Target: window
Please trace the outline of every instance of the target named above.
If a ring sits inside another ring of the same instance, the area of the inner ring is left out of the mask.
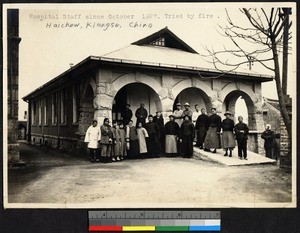
[[[38,116],[38,124],[41,125],[42,123],[42,100],[41,98],[38,102],[38,109],[39,107]]]
[[[165,46],[165,39],[166,38],[163,37],[159,38],[156,40],[152,42],[151,41],[151,45],[161,46]]]
[[[78,121],[78,86],[76,85],[74,85],[72,89],[72,94],[73,110],[73,123],[77,123]]]
[[[48,121],[47,120],[47,104],[48,100],[47,102],[48,97],[45,97],[44,100],[44,125],[47,125]]]
[[[31,103],[31,124],[34,125],[35,124],[36,116],[36,102],[32,102],[34,103]]]
[[[57,122],[57,94],[56,92],[52,94],[52,106],[51,104],[52,111],[51,109],[52,113],[51,115],[52,119],[52,124],[56,124]]]
[[[66,96],[67,92],[64,90],[62,90],[60,94],[60,123],[66,123],[66,106],[67,94]]]

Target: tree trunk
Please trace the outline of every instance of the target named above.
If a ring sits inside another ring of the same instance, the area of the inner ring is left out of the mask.
[[[291,120],[290,118],[287,110],[283,92],[281,84],[280,76],[279,61],[278,57],[278,53],[275,41],[273,39],[272,41],[272,49],[274,60],[274,66],[275,70],[274,71],[275,75],[275,79],[280,108],[282,117],[285,124],[287,130],[290,143],[291,146]]]

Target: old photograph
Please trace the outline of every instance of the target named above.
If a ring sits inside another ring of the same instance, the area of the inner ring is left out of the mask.
[[[5,208],[144,208],[173,207],[177,208],[240,207],[296,207],[296,59],[296,3],[142,3],[138,4],[128,3],[102,4],[16,4],[4,5],[3,12],[4,44],[4,104],[4,146],[3,167]]]

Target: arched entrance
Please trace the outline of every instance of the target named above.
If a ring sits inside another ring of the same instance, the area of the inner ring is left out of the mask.
[[[240,90],[235,90],[231,92],[225,97],[223,104],[223,112],[230,111],[233,115],[235,122],[237,122],[237,118],[239,115],[243,116],[244,120],[244,122],[248,124],[250,130],[257,130],[257,126],[255,116],[255,107],[253,102],[250,96],[246,93]]]
[[[237,118],[241,115],[244,119],[244,123],[248,124],[248,125],[250,131],[248,137],[247,149],[254,152],[258,153],[259,148],[259,142],[258,144],[259,139],[258,136],[259,136],[256,131],[257,130],[256,109],[253,101],[249,95],[247,93],[240,90],[235,90],[226,95],[223,104],[223,112],[228,111],[230,111],[233,115],[233,120],[234,120],[236,124],[238,120]]]
[[[194,87],[190,87],[181,91],[177,96],[174,102],[173,109],[174,111],[176,108],[176,103],[181,103],[182,105],[187,102],[190,104],[192,112],[193,111],[195,110],[194,107],[197,103],[198,104],[200,108],[206,108],[207,111],[210,111],[212,104],[208,96],[205,92],[198,88]]]
[[[156,111],[162,110],[162,106],[161,101],[157,93],[149,86],[145,84],[141,83],[130,83],[121,88],[117,93],[113,101],[112,112],[112,120],[120,121],[122,120],[121,113],[124,109],[127,103],[131,105],[130,109],[131,109],[133,113],[133,117],[132,119],[135,125],[136,120],[135,113],[136,109],[140,107],[140,103],[145,103],[145,108],[148,112],[148,115],[151,114],[155,115]]]

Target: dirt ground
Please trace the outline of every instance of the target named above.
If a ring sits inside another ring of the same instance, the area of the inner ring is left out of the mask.
[[[234,206],[241,204],[248,206],[255,206],[260,203],[291,202],[291,173],[281,169],[274,165],[261,165],[229,167],[196,159],[172,158],[167,157],[147,159],[129,160],[108,164],[90,163],[87,156],[74,156],[43,148],[30,146],[21,142],[21,158],[28,164],[23,167],[16,167],[8,169],[8,197],[9,203],[88,203],[97,204],[98,207],[119,204],[123,206],[165,205],[202,207],[220,204],[225,207]]]

